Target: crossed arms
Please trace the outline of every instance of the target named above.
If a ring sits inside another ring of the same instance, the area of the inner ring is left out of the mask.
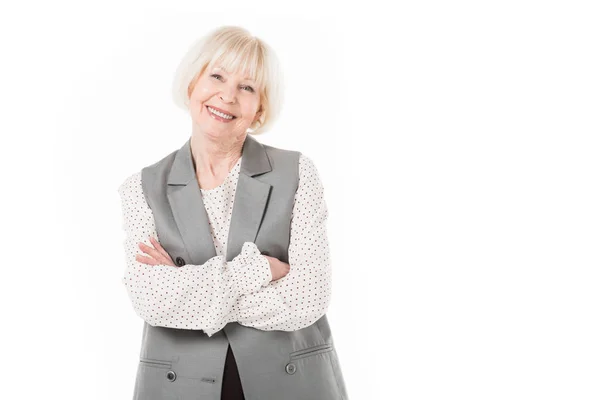
[[[227,323],[232,322],[262,330],[276,330],[291,331],[303,328],[312,324],[326,313],[331,297],[331,280],[332,274],[326,226],[328,212],[322,183],[312,160],[301,154],[299,166],[300,180],[293,207],[288,255],[290,270],[287,275],[273,282],[268,261],[253,242],[245,242],[240,253],[229,262],[222,256],[215,256],[201,265],[187,265],[180,267],[165,265],[149,265],[137,261],[135,256],[139,253],[138,243],[142,242],[150,246],[149,236],[157,237],[154,217],[142,191],[140,172],[130,175],[119,187],[123,216],[123,228],[126,234],[124,242],[126,267],[122,280],[136,313],[151,325],[183,329],[203,330],[210,336],[222,329]]]

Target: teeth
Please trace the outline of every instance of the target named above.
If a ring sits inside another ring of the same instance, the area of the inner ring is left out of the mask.
[[[233,119],[233,116],[228,115],[220,112],[210,107],[208,107],[209,111],[216,115],[226,119]]]

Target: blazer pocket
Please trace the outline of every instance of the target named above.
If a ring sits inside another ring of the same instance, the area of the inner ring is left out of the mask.
[[[138,400],[179,400],[179,396],[176,392],[177,388],[176,374],[171,368],[171,361],[145,358],[140,358],[133,399]]]
[[[303,349],[289,353],[291,361],[315,355],[329,352],[333,351],[333,344],[328,343],[326,344],[322,344]]]
[[[140,364],[151,367],[159,368],[170,369],[172,365],[172,361],[154,359],[146,358],[140,358]]]

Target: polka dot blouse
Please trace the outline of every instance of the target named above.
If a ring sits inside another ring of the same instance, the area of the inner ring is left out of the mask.
[[[136,313],[151,325],[183,329],[203,330],[211,337],[231,321],[262,330],[294,331],[312,324],[326,313],[330,301],[332,272],[326,226],[328,212],[324,196],[324,189],[316,168],[311,159],[301,153],[299,161],[299,184],[293,206],[288,257],[290,272],[282,278],[273,281],[268,261],[253,242],[245,242],[240,253],[230,261],[226,262],[228,231],[242,158],[235,164],[222,184],[212,189],[200,189],[206,210],[217,255],[201,265],[185,265],[181,267],[166,265],[150,265],[136,261],[136,254],[147,256],[138,246],[139,241],[153,247],[148,237],[157,238],[153,214],[142,191],[140,171],[128,177],[118,188],[122,207],[126,268],[122,280]]]

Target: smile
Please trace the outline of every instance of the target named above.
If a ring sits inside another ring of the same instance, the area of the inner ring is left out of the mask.
[[[208,106],[206,106],[211,116],[212,117],[217,120],[223,122],[229,122],[237,117],[234,116],[220,111],[212,107]]]

